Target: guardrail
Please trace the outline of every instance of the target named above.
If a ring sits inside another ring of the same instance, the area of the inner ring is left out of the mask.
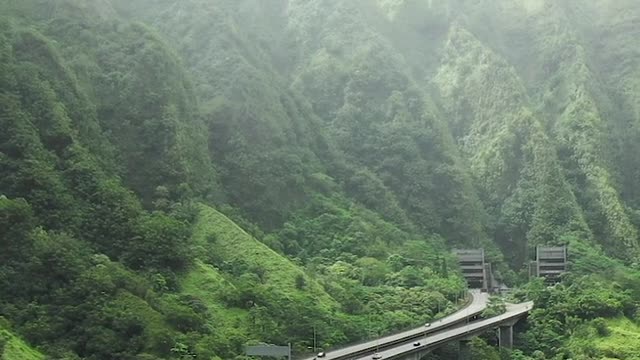
[[[334,349],[327,353],[327,357],[321,359],[332,360],[350,360],[355,357],[369,354],[373,352],[382,351],[389,348],[424,337],[426,335],[449,329],[467,321],[468,318],[476,316],[483,312],[484,308],[475,311],[466,313],[466,316],[460,318],[431,328],[425,328],[421,332],[416,328],[385,336],[382,339],[400,335],[404,332],[408,333],[415,332],[392,340],[388,340],[383,343],[369,344],[375,342],[370,340],[357,344]],[[443,320],[460,313],[470,306],[473,301],[473,296],[470,292],[465,305],[459,310],[443,318],[434,321]],[[360,344],[362,349],[355,349],[347,354],[335,356],[331,356],[331,352],[338,352],[352,347],[357,348]],[[312,360],[316,358],[312,356],[300,360]]]
[[[401,359],[405,357],[409,354],[418,353],[434,349],[452,341],[463,339],[476,336],[498,326],[503,323],[507,323],[514,320],[522,317],[530,311],[533,307],[533,303],[523,303],[524,307],[515,311],[493,317],[468,324],[468,325],[438,332],[445,332],[450,333],[440,339],[435,339],[435,341],[425,343],[420,346],[413,346],[409,347],[410,344],[405,343],[407,349],[399,352],[390,356],[385,356],[384,359]]]

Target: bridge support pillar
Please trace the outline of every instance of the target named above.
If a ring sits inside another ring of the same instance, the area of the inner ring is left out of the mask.
[[[510,326],[500,326],[499,329],[499,347],[502,348],[511,349],[513,346],[513,326],[509,325]]]
[[[423,358],[429,351],[427,350],[425,351],[421,351],[409,354],[408,354],[405,356],[397,359],[402,360],[419,360]]]
[[[461,340],[460,339],[459,344],[458,360],[471,360],[472,358],[471,353],[470,340]]]

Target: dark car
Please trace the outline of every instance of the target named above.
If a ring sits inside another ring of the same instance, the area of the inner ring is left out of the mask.
[[[413,343],[413,346],[416,347],[420,346],[422,344],[418,341],[417,341]]]

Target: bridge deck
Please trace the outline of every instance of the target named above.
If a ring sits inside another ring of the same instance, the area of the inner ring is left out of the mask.
[[[430,328],[421,327],[385,337],[351,346],[339,349],[327,351],[324,359],[329,360],[336,360],[353,359],[363,353],[368,353],[370,358],[370,354],[376,351],[377,348],[384,349],[392,344],[401,343],[405,341],[411,341],[417,337],[426,333],[433,333],[440,329],[446,328],[465,319],[480,313],[487,307],[489,294],[474,290],[470,292],[472,300],[468,306],[447,317],[432,322]],[[315,357],[310,357],[303,360],[313,360]]]
[[[463,326],[441,331],[423,338],[414,340],[379,352],[383,359],[401,359],[413,353],[426,351],[440,346],[448,342],[462,339],[477,335],[489,329],[495,328],[503,324],[512,322],[516,319],[523,316],[531,310],[533,306],[533,302],[528,302],[519,304],[510,304],[507,308],[507,312],[501,315],[487,319],[473,322]],[[371,354],[356,356],[352,360],[371,360]],[[416,341],[420,341],[421,345],[417,346],[412,345]]]

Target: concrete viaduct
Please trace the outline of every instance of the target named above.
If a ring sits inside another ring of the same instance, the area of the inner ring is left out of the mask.
[[[316,360],[372,360],[375,353],[379,354],[381,359],[418,360],[426,354],[447,343],[455,341],[460,342],[460,360],[469,360],[469,339],[488,331],[499,329],[499,343],[501,347],[511,348],[513,344],[513,325],[526,316],[533,306],[532,302],[517,304],[509,304],[504,314],[487,319],[476,320],[488,304],[488,293],[477,290],[470,291],[471,301],[468,306],[449,316],[433,322],[428,328],[422,327],[344,348],[327,351],[325,357]],[[316,357],[310,357],[302,360],[312,360]]]

